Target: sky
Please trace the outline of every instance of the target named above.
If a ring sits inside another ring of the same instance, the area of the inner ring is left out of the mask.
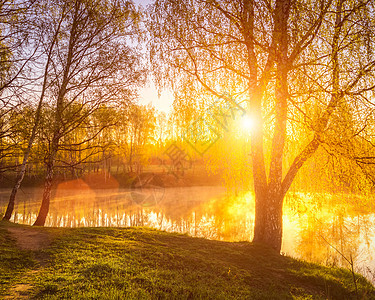
[[[168,113],[170,113],[173,102],[173,93],[168,90],[163,90],[159,98],[157,90],[151,79],[146,85],[146,86],[139,91],[140,98],[139,101],[140,104],[146,105],[150,103],[159,110]],[[142,5],[145,9],[148,4],[151,4],[154,0],[133,0],[136,5]]]
[[[145,7],[147,4],[150,4],[154,1],[152,0],[133,0],[136,5],[139,5],[140,4]]]
[[[141,89],[140,88],[139,95],[140,95],[139,102],[141,104],[146,105],[150,103],[156,108],[161,111],[168,113],[170,112],[172,107],[173,101],[173,94],[171,91],[167,90],[163,90],[159,98],[157,90],[153,82],[149,81],[145,87]]]

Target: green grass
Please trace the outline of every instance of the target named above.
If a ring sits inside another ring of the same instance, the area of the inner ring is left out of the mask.
[[[36,262],[33,253],[30,251],[24,251],[17,248],[15,240],[11,236],[6,229],[6,226],[17,226],[10,223],[1,221],[0,224],[0,296],[5,294],[9,288],[13,283],[18,281],[22,278],[24,273],[32,268],[36,267]]]
[[[31,284],[32,288],[28,292],[28,298],[41,299],[328,299],[357,299],[351,273],[345,269],[329,268],[281,256],[272,250],[263,246],[246,242],[237,243],[221,242],[189,237],[185,235],[173,234],[145,228],[52,228],[40,229],[52,235],[53,243],[41,251],[50,259],[46,265],[39,265],[36,261],[37,253],[19,250],[5,228],[13,225],[7,222],[0,222],[0,238],[1,242],[0,269],[1,295],[6,295],[11,285],[19,282]],[[357,274],[359,293],[359,299],[375,299],[375,288],[362,277]],[[37,272],[27,272],[37,268]]]

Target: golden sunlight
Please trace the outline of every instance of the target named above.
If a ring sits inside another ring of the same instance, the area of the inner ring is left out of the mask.
[[[253,118],[246,114],[241,119],[241,123],[242,131],[247,132],[251,131],[254,127],[255,126],[255,122]]]
[[[375,0],[298,0],[247,1],[171,0],[0,0],[0,252],[0,299],[41,298],[101,298],[114,299],[190,298],[287,299],[292,298],[375,299],[375,71]],[[37,279],[31,274],[35,268],[38,273]]]

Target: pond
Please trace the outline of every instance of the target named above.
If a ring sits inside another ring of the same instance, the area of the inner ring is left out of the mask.
[[[185,233],[194,236],[226,241],[250,241],[253,235],[254,217],[254,197],[252,193],[246,193],[233,197],[229,197],[224,187],[211,186],[137,189],[92,189],[78,181],[78,184],[60,186],[54,191],[46,226],[70,227],[91,226],[145,226],[173,232]],[[284,225],[282,252],[290,256],[331,266],[351,267],[348,262],[353,260],[355,270],[363,274],[375,283],[375,261],[373,255],[375,251],[375,214],[369,210],[359,209],[367,206],[366,199],[357,196],[340,194],[341,195],[297,193],[289,193],[285,200],[283,221]],[[23,224],[33,224],[37,216],[43,189],[35,188],[26,188],[19,191],[12,221]],[[0,189],[0,215],[5,211],[11,189]]]

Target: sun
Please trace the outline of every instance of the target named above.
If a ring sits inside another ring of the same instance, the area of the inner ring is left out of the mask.
[[[242,131],[246,132],[250,132],[254,128],[255,124],[254,119],[249,116],[250,115],[245,114],[241,119],[241,125]]]

